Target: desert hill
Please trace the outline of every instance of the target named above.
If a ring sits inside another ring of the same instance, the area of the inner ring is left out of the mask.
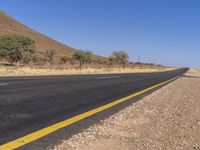
[[[56,50],[57,56],[57,58],[64,55],[72,55],[75,50],[75,49],[72,48],[59,42],[32,29],[23,24],[9,16],[5,13],[2,11],[0,11],[0,34],[18,34],[30,37],[36,42],[36,49],[37,53],[41,55],[45,53],[45,51],[49,49],[53,49]]]

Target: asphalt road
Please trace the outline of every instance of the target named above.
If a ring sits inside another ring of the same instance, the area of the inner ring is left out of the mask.
[[[115,100],[134,93],[135,92],[145,89],[154,85],[170,79],[174,77],[182,75],[188,69],[184,68],[173,71],[154,73],[145,73],[123,74],[95,75],[85,75],[63,76],[28,77],[4,77],[0,78],[0,145],[8,142],[43,128],[61,121],[84,112],[106,104]]]

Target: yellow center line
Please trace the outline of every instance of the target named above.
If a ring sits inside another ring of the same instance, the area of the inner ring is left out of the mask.
[[[83,113],[68,119],[55,124],[39,130],[24,136],[17,139],[4,144],[0,146],[0,150],[9,150],[16,149],[22,146],[39,139],[45,136],[58,130],[68,126],[74,123],[84,119],[100,112],[104,110],[108,109],[121,103],[144,93],[154,89],[170,82],[180,77],[176,77],[171,79],[153,86],[146,89],[130,95],[120,99],[116,100],[112,102],[99,107],[89,111]]]

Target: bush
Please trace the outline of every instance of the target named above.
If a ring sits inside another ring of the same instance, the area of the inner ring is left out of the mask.
[[[33,60],[33,56],[29,54],[25,54],[23,60],[21,61],[25,64],[31,64],[29,63]]]
[[[40,59],[39,58],[37,55],[33,55],[32,59],[33,63],[35,63],[39,62]]]
[[[139,62],[135,62],[135,64],[139,65],[144,63],[137,61]]]
[[[72,58],[65,56],[61,56],[60,59],[60,63],[62,64],[66,64],[66,63],[71,61]]]
[[[54,62],[54,57],[56,53],[56,51],[54,50],[46,50],[46,55],[50,64],[53,64]]]
[[[115,58],[113,56],[109,56],[108,59],[108,64],[109,66],[113,66],[113,65],[115,62]]]

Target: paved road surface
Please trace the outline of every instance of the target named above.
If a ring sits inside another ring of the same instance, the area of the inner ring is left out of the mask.
[[[48,126],[66,119],[92,109],[128,95],[152,86],[172,78],[183,74],[187,69],[184,68],[173,71],[154,73],[145,73],[123,74],[95,75],[85,75],[63,76],[28,77],[6,77],[0,78],[0,145]]]

